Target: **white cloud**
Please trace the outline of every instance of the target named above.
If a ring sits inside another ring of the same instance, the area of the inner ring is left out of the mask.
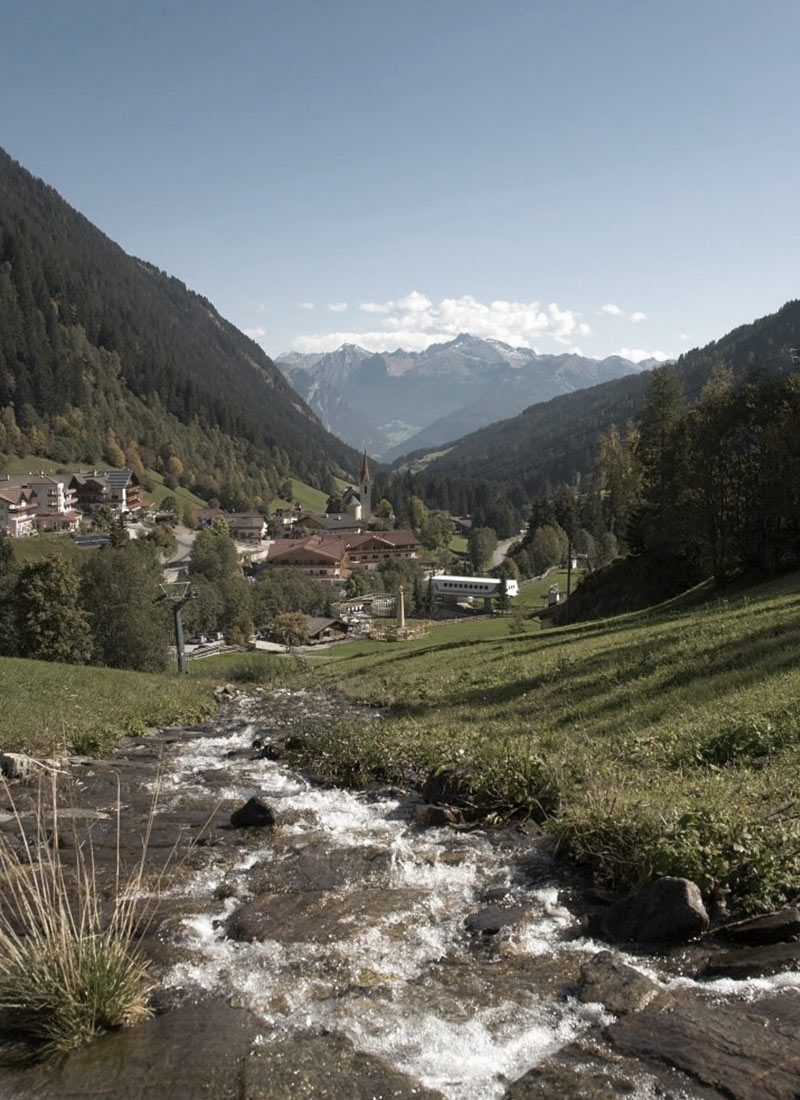
[[[305,301],[299,303],[297,308],[307,311],[313,311],[315,308],[315,304],[309,301]]]
[[[635,363],[639,363],[643,360],[651,358],[659,362],[663,362],[675,356],[657,349],[649,350],[638,348],[621,348],[616,354]]]
[[[599,308],[599,313],[614,316],[623,316],[623,310],[618,306],[612,303],[607,303]]]
[[[247,328],[243,330],[245,335],[255,341],[258,341],[262,339],[266,336],[266,329],[260,326],[255,328]]]
[[[647,319],[647,315],[644,312],[638,311],[630,314],[630,321],[635,324],[645,321]]]
[[[338,313],[346,311],[349,305],[345,302],[336,302],[334,303],[329,303],[326,308],[330,311]]]
[[[680,332],[679,337],[681,341],[688,341],[690,336],[686,333],[681,333]]]
[[[501,301],[481,302],[470,295],[443,299],[437,304],[416,290],[406,296],[381,303],[366,302],[358,306],[362,311],[380,316],[380,329],[366,332],[337,332],[301,335],[294,342],[295,349],[307,352],[333,350],[345,343],[355,343],[371,351],[393,350],[400,347],[410,350],[423,350],[433,343],[446,342],[465,332],[477,337],[497,339],[513,346],[533,347],[535,341],[548,337],[562,344],[570,344],[575,334],[588,335],[590,326],[578,321],[579,313],[559,307],[557,303]]]

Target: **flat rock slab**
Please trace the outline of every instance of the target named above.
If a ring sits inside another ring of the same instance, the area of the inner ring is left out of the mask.
[[[503,1095],[502,1100],[625,1100],[645,1096],[671,1100],[730,1100],[724,1093],[695,1082],[692,1078],[668,1065],[654,1067],[652,1074],[646,1074],[639,1059],[623,1055],[592,1038],[584,1036],[571,1043],[524,1074],[511,1084]]]
[[[312,942],[317,944],[336,943],[362,932],[373,920],[410,910],[424,895],[423,891],[410,888],[388,890],[366,887],[354,895],[340,896],[332,891],[310,891],[263,895],[241,906],[228,921],[228,933],[235,939],[246,942],[280,941],[286,943]],[[398,925],[398,936],[404,932],[401,921]]]
[[[703,973],[706,978],[728,977],[738,980],[770,976],[787,971],[795,971],[800,969],[800,942],[774,944],[750,948],[744,947],[718,954],[709,961]]]
[[[294,1037],[263,1035],[263,1025],[247,1012],[214,1000],[179,1008],[139,1026],[104,1037],[70,1055],[61,1063],[16,1070],[0,1070],[0,1095],[6,1100],[166,1100],[304,1100],[445,1100],[439,1092],[424,1088],[418,1081],[387,1066],[375,1058],[355,1051],[347,1039],[333,1034]]]
[[[638,1014],[625,1016],[607,1029],[606,1034],[617,1050],[674,1066],[733,1100],[796,1100],[800,1092],[800,993],[791,991],[755,1003],[727,1005],[690,1001],[663,1012],[645,1010]]]
[[[789,906],[774,912],[726,924],[717,929],[714,934],[717,939],[748,945],[768,945],[787,941],[800,935],[800,909],[795,906]]]

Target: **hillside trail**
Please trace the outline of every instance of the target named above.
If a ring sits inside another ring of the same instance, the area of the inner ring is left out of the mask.
[[[554,860],[549,840],[531,826],[491,832],[418,827],[412,819],[419,797],[399,789],[358,794],[316,784],[267,757],[272,739],[341,716],[342,702],[322,694],[283,690],[265,695],[235,696],[204,726],[170,729],[122,744],[114,758],[72,764],[72,817],[90,837],[99,874],[113,870],[117,831],[114,808],[121,794],[123,860],[133,864],[155,799],[148,856],[151,883],[171,859],[154,914],[139,939],[159,983],[153,1020],[103,1037],[54,1064],[0,1068],[0,1100],[112,1099],[321,1100],[603,1100],[625,1096],[634,1100],[789,1100],[800,1093],[800,995],[792,972],[757,981],[697,980],[706,948],[698,945],[664,954],[610,952],[586,934],[587,890],[584,880]],[[230,814],[254,796],[274,810],[276,827],[233,828]],[[593,960],[609,970],[596,1000],[586,994],[586,965]],[[13,791],[20,809],[32,808],[36,795],[33,781],[18,781]],[[363,722],[381,722],[380,713],[355,707]],[[640,998],[625,967],[636,973],[648,995]]]

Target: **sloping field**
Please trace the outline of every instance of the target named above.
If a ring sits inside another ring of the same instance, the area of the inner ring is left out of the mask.
[[[383,722],[307,732],[302,755],[332,777],[382,781],[424,776],[432,767],[455,768],[483,815],[529,814],[544,822],[564,852],[594,868],[601,882],[627,888],[664,873],[694,878],[705,892],[757,911],[800,893],[800,574],[720,597],[701,592],[648,613],[551,631],[511,634],[506,620],[471,625],[449,640],[446,627],[417,642],[332,651],[312,669],[313,680],[390,709]]]
[[[109,750],[117,739],[127,734],[140,735],[152,727],[199,720],[214,709],[213,683],[170,674],[155,674],[0,657],[0,751],[24,752],[44,757],[67,753],[97,754]]]

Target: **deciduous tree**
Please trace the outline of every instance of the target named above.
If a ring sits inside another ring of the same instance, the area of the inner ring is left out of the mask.
[[[79,579],[73,567],[59,555],[23,566],[17,587],[17,618],[19,633],[19,653],[24,657],[78,664],[87,663],[91,657],[92,639],[88,615],[78,603]]]

